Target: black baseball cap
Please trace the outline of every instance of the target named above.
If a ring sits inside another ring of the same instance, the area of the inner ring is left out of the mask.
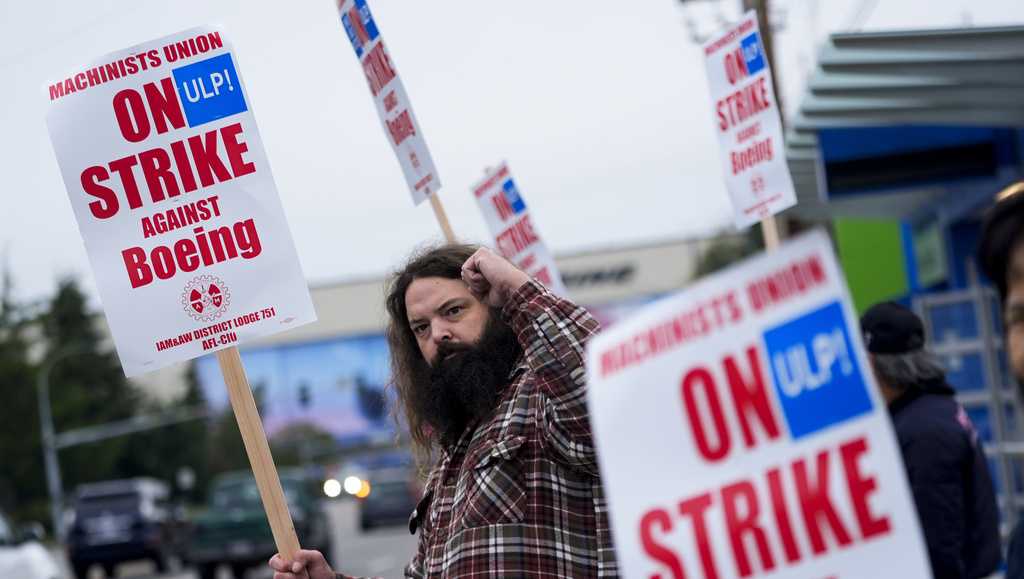
[[[867,350],[872,353],[883,354],[902,354],[923,348],[925,340],[922,320],[911,310],[895,302],[890,301],[877,304],[868,309],[861,318],[861,327]]]
[[[977,255],[982,271],[997,288],[1001,301],[1005,301],[1007,293],[1007,274],[1011,253],[1015,245],[1024,240],[1024,189],[999,201],[986,212],[983,222]]]

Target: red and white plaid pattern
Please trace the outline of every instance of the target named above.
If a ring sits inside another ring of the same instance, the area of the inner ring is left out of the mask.
[[[525,352],[491,418],[468,430],[453,448],[445,449],[430,475],[414,519],[420,534],[417,552],[404,574],[411,578],[589,578],[618,576],[603,492],[585,403],[584,342],[599,329],[599,324],[586,310],[550,292],[533,280],[512,294],[501,315],[513,328]]]

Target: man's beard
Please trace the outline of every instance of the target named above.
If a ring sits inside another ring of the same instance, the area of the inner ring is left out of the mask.
[[[492,310],[482,335],[476,344],[443,342],[438,348],[433,367],[425,363],[417,370],[410,404],[436,432],[442,445],[450,446],[456,443],[466,427],[493,410],[502,391],[507,387],[510,373],[521,351],[516,337],[511,328],[500,319],[500,312]]]

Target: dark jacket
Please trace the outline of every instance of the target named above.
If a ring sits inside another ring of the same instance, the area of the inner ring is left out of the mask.
[[[925,538],[934,575],[938,579],[971,579],[985,577],[994,572],[1000,561],[999,515],[986,460],[976,433],[964,410],[953,398],[954,391],[942,379],[912,387],[891,403],[889,407]]]
[[[1012,531],[1007,549],[1007,571],[1004,579],[1024,579],[1024,520],[1018,522],[1014,530]]]

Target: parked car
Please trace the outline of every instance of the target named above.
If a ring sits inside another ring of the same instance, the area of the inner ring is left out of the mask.
[[[212,482],[209,497],[209,504],[204,512],[196,516],[186,552],[187,563],[196,567],[201,579],[215,579],[219,565],[228,565],[236,579],[241,579],[250,567],[263,566],[277,551],[255,480],[249,471],[223,474]],[[312,480],[298,471],[281,470],[279,476],[298,538],[303,548],[321,550],[331,564],[337,564],[331,553],[331,543],[328,522],[320,501],[319,478]]]
[[[0,577],[27,579],[61,579],[63,574],[58,563],[52,553],[41,544],[42,536],[42,527],[38,522],[16,530],[4,513],[0,512]]]
[[[179,555],[182,542],[181,531],[182,524],[171,507],[169,485],[147,477],[86,484],[79,487],[76,493],[72,518],[67,540],[67,555],[76,578],[85,579],[92,565],[101,565],[108,577],[113,577],[118,563],[137,560],[152,560],[159,572],[167,571],[170,558]]]
[[[369,493],[360,499],[360,528],[365,531],[375,527],[387,525],[407,524],[411,513],[415,509],[421,493],[421,488],[412,469],[399,467],[374,470],[368,473],[365,480],[369,485]]]

